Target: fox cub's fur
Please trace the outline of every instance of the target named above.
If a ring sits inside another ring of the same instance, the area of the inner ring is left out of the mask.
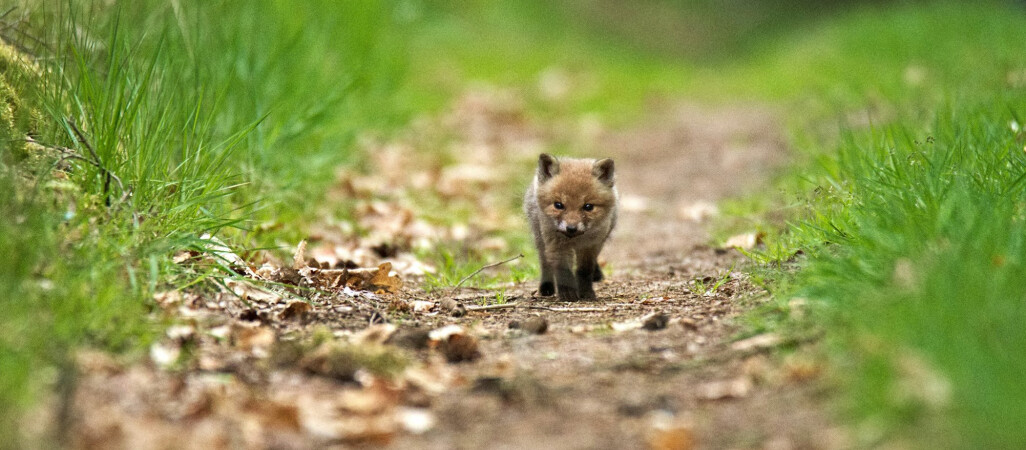
[[[597,263],[597,257],[616,223],[618,194],[614,182],[614,162],[610,159],[559,159],[541,153],[535,178],[525,194],[524,209],[529,218],[536,246],[540,257],[541,273],[540,294],[547,297],[556,293],[561,301],[596,298],[592,283],[601,280],[603,275]]]

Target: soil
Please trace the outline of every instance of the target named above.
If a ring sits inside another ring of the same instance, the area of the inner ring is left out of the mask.
[[[438,428],[422,436],[402,436],[395,448],[611,448],[733,448],[833,448],[844,445],[844,433],[830,424],[830,417],[823,409],[822,386],[808,380],[780,380],[781,362],[767,355],[772,348],[737,350],[731,346],[740,330],[733,320],[759,303],[766,292],[748,283],[744,258],[738,251],[711,247],[707,223],[686,212],[694,205],[709,204],[765,186],[775,167],[786,161],[787,151],[771,110],[746,106],[712,108],[686,104],[643,127],[604,135],[595,156],[612,156],[617,164],[617,184],[627,206],[602,259],[611,267],[606,280],[596,286],[597,301],[562,304],[535,296],[536,283],[526,283],[513,295],[526,303],[572,308],[597,307],[594,312],[551,312],[523,309],[471,313],[464,321],[476,321],[495,338],[482,342],[482,353],[490,356],[459,368],[469,379],[484,379],[497,358],[515,362],[518,379],[509,389],[519,390],[511,401],[507,391],[471,387],[450,392],[435,405],[441,419]],[[665,329],[610,332],[578,330],[660,314],[673,318]],[[546,334],[536,335],[503,331],[511,323],[537,316],[543,317],[550,323]],[[695,279],[710,285],[726,276],[730,279],[714,293],[695,292]],[[685,432],[673,436],[674,425],[659,427],[669,416]],[[744,386],[732,395],[716,391],[732,384]]]
[[[450,362],[440,361],[438,349],[412,349],[413,358],[438,377],[440,388],[415,390],[401,386],[380,390],[377,382],[306,359],[283,359],[275,341],[329,331],[334,337],[358,337],[371,323],[390,319],[386,300],[364,301],[362,296],[313,298],[311,314],[304,305],[281,306],[275,316],[260,315],[218,295],[175,293],[164,298],[179,315],[189,309],[191,318],[170,352],[192,351],[195,356],[188,365],[160,364],[162,347],[156,347],[147,364],[123,363],[109,356],[83,353],[79,359],[80,378],[71,394],[53,399],[50,417],[66,430],[58,438],[77,447],[173,448],[178,447],[269,447],[302,448],[341,445],[381,445],[393,448],[833,448],[845,446],[844,433],[833,425],[825,409],[818,367],[778,355],[776,335],[744,336],[735,319],[763,301],[766,292],[750,283],[741,253],[711,245],[707,219],[717,201],[765,187],[774,169],[787,160],[787,151],[771,109],[747,105],[728,107],[683,105],[630,129],[604,132],[596,141],[595,155],[615,158],[618,185],[623,198],[620,223],[601,258],[608,278],[595,286],[599,299],[568,304],[536,296],[536,280],[507,287],[505,309],[474,309],[481,299],[494,299],[497,292],[468,289],[424,291],[409,283],[398,297],[434,303],[433,312],[399,322],[397,337],[455,324],[478,345]],[[408,411],[412,409],[430,416],[427,426],[396,426],[382,411]],[[470,309],[459,318],[437,306],[450,298]],[[352,400],[357,393],[371,400]]]

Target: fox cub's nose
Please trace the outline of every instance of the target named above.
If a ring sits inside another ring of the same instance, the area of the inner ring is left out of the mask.
[[[577,226],[569,225],[566,228],[566,232],[570,234],[573,234],[577,232],[578,231],[578,227]]]

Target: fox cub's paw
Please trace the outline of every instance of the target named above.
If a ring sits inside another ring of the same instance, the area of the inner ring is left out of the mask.
[[[592,281],[597,282],[604,280],[604,276],[601,269],[599,265],[596,264],[592,277]]]
[[[552,296],[555,292],[555,286],[553,282],[542,282],[539,287],[539,295],[544,296]]]
[[[596,298],[595,292],[590,285],[580,288],[579,287],[578,295],[579,299],[586,299],[591,300]]]
[[[558,290],[558,300],[566,302],[571,302],[579,300],[580,298],[579,294],[576,288],[560,286]]]

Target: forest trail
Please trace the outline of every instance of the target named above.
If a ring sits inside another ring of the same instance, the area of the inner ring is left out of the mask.
[[[712,108],[685,104],[646,125],[603,135],[593,157],[614,157],[622,200],[621,221],[603,255],[609,276],[597,286],[598,301],[556,305],[551,298],[532,297],[535,281],[520,287],[521,302],[580,309],[594,307],[595,311],[550,312],[525,309],[495,311],[474,317],[496,336],[509,324],[543,316],[549,324],[546,334],[485,340],[482,353],[497,356],[515,366],[513,380],[453,391],[440,401],[441,429],[426,435],[402,437],[395,448],[635,448],[646,445],[656,448],[820,448],[837,446],[842,438],[816,400],[817,387],[803,377],[814,377],[812,366],[776,361],[764,355],[779,343],[772,334],[732,343],[737,328],[731,321],[758,303],[764,292],[748,283],[740,253],[709,246],[708,220],[719,200],[766,187],[773,170],[788,157],[777,125],[770,110],[740,106]],[[471,379],[488,380],[496,359],[487,358],[460,369]],[[656,329],[636,328],[642,322]]]
[[[258,269],[251,255],[234,267],[248,278],[279,283],[284,289],[236,280],[220,291],[163,292],[155,300],[164,316],[175,322],[151,348],[147,361],[132,363],[87,350],[79,353],[74,384],[57,390],[36,423],[57,423],[55,438],[79,447],[182,448],[307,448],[331,445],[371,444],[403,448],[831,448],[843,445],[843,433],[832,427],[819,399],[819,365],[773,356],[773,348],[791,344],[770,333],[737,341],[735,318],[758,304],[765,291],[751,285],[739,252],[710,246],[709,223],[717,201],[765,187],[773,170],[788,158],[772,110],[746,106],[711,107],[682,104],[632,129],[603,131],[592,139],[593,157],[614,157],[622,199],[620,223],[601,258],[608,278],[595,286],[599,299],[567,304],[536,296],[537,279],[494,289],[458,288],[425,290],[410,273],[419,266],[408,254],[381,245],[342,249],[345,231],[318,231],[306,256],[302,244],[292,267],[273,258]],[[504,171],[517,172],[553,135],[528,123],[517,112],[471,99],[442,123],[464,131],[458,149],[499,142],[476,163],[504,163]],[[393,183],[417,183],[420,175],[389,172],[388,167],[411,167],[402,145],[385,146],[379,157],[381,172],[361,178],[343,178],[338,196],[395,190]],[[368,200],[360,222],[412,239],[417,213],[399,209],[398,202]],[[406,287],[381,270],[345,270],[346,265],[371,266],[378,260],[366,252],[390,255]],[[493,191],[464,189],[473,202],[486,203]],[[445,175],[478,172],[440,169],[435,176],[454,183],[468,179]],[[429,141],[435,126],[421,124],[412,141]],[[182,263],[202,265],[202,255],[185,255]],[[327,250],[334,263],[315,267]],[[232,261],[235,253],[220,247],[212,249]],[[508,191],[509,186],[495,181],[493,189]]]

